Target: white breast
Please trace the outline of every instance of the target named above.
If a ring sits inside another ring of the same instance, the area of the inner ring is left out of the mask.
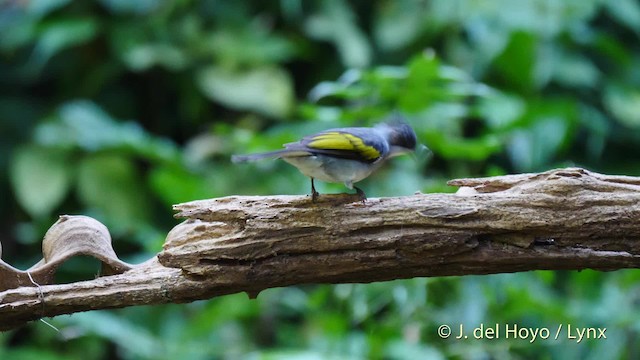
[[[311,156],[293,157],[283,157],[284,160],[299,169],[305,175],[321,181],[329,182],[344,183],[348,188],[352,188],[353,184],[369,176],[374,170],[378,168],[381,162],[373,163],[366,163],[354,160],[335,158],[322,155]]]

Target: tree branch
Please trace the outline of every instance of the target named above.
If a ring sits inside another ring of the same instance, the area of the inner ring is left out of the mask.
[[[602,175],[575,168],[489,178],[452,180],[449,184],[461,187],[457,194],[421,194],[407,197],[370,199],[364,204],[347,195],[323,195],[317,203],[312,203],[309,197],[293,196],[250,197],[238,196],[191,202],[174,206],[178,217],[188,219],[169,232],[163,251],[158,256],[121,274],[65,285],[26,286],[0,292],[0,328],[9,329],[38,318],[82,311],[146,304],[179,303],[244,291],[253,297],[263,289],[306,283],[370,282],[413,277],[500,273],[545,269],[585,269],[610,270],[639,267],[640,260],[640,178]]]

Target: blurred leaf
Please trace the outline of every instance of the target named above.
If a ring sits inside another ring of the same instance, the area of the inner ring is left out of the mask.
[[[614,67],[623,69],[635,63],[632,52],[630,52],[627,46],[622,42],[623,40],[615,37],[610,34],[603,32],[597,34],[593,40],[595,49],[596,49],[607,58]],[[617,77],[616,75],[611,77]]]
[[[184,169],[173,167],[160,167],[153,170],[150,175],[150,183],[155,193],[159,195],[167,205],[171,205],[193,200],[206,198],[213,195],[212,184],[209,183],[204,175],[190,172]]]
[[[604,102],[607,108],[619,122],[630,128],[640,128],[640,91],[636,87],[632,87],[615,84],[606,87],[604,94]]]
[[[134,1],[124,0],[100,0],[101,4],[112,12],[118,14],[148,14],[155,10],[164,3],[167,1],[159,0],[138,0]]]
[[[115,227],[119,229],[127,229],[139,227],[148,222],[150,214],[150,208],[140,175],[131,161],[121,156],[106,154],[88,156],[79,163],[78,178],[78,195],[81,201],[88,207],[96,210]]]
[[[234,71],[215,66],[211,66],[199,72],[197,77],[198,84],[206,96],[227,106],[241,110],[251,110],[271,117],[284,118],[291,112],[293,104],[293,85],[288,73],[279,68],[271,67],[256,68],[245,72]]]
[[[496,92],[492,92],[490,95],[479,98],[478,111],[479,115],[486,121],[490,129],[496,130],[496,131],[505,129],[510,127],[517,122],[524,113],[526,109],[526,104],[524,100],[518,96]]]
[[[438,70],[439,62],[434,56],[417,56],[410,61],[408,65],[409,71],[405,85],[400,91],[399,96],[399,105],[402,110],[409,112],[416,112],[426,108],[434,102],[442,98],[443,90],[441,86],[437,83],[438,79]]]
[[[39,67],[43,65],[53,56],[62,50],[73,46],[85,43],[92,39],[96,36],[98,29],[98,23],[94,20],[90,18],[78,18],[74,19],[62,19],[46,23],[39,30],[39,37],[32,54],[31,61],[35,66]]]
[[[150,160],[177,161],[179,154],[174,144],[167,140],[150,136],[137,122],[118,122],[92,102],[83,100],[75,100],[61,106],[57,116],[37,127],[34,135],[36,142],[49,146],[59,146],[69,148],[74,148],[78,147],[89,152],[118,149],[125,150],[141,155]]]
[[[497,137],[492,135],[470,139],[447,137],[442,132],[434,131],[427,131],[425,134],[427,144],[435,153],[440,155],[447,159],[465,159],[477,161],[486,160],[488,157],[502,149],[502,145],[500,141]]]
[[[553,75],[554,79],[563,85],[579,87],[595,87],[600,77],[600,72],[592,62],[586,57],[575,54],[565,53],[561,53],[554,61],[553,68],[554,66]]]
[[[592,107],[581,108],[579,120],[587,131],[587,155],[593,159],[600,159],[605,149],[608,137],[611,131],[611,126],[604,114],[598,110]]]
[[[54,11],[59,9],[68,4],[72,0],[31,0],[26,3],[28,13],[33,16],[38,17],[42,17]]]
[[[0,98],[0,130],[0,179],[5,178],[9,167],[9,162],[14,148],[20,144],[25,142],[30,138],[32,129],[37,120],[41,115],[41,105],[31,99],[20,97],[7,97]]]
[[[354,18],[357,17],[350,8],[348,3],[343,0],[334,0],[332,1],[321,2],[321,12],[308,19],[305,28],[309,36],[319,39],[333,42],[336,46],[342,60],[346,67],[350,67],[361,68],[369,65],[372,57],[370,45],[365,35],[355,24]]]
[[[602,3],[612,15],[626,25],[635,31],[636,35],[640,35],[640,5],[637,1],[633,0],[620,0],[616,1],[606,1]]]
[[[559,34],[565,29],[587,21],[595,15],[601,0],[581,0],[577,1],[557,0],[528,0],[517,2],[506,0],[495,0],[490,2],[476,1],[452,1],[448,4],[447,15],[453,17],[453,20],[461,21],[466,25],[477,25],[477,22],[484,22],[506,33],[523,32],[551,37]]]
[[[500,56],[495,60],[494,69],[511,88],[520,91],[529,91],[533,89],[535,81],[534,74],[534,69],[536,62],[536,53],[537,39],[533,34],[523,31],[513,32],[508,44]]]
[[[374,32],[377,44],[384,50],[389,51],[397,50],[408,45],[420,35],[420,31],[425,25],[425,4],[417,1],[390,1],[378,3]]]
[[[337,97],[347,99],[361,98],[367,95],[367,90],[358,84],[362,80],[363,76],[362,71],[355,69],[349,69],[336,81],[323,81],[312,88],[308,96],[311,101],[317,102],[326,97]]]
[[[36,29],[39,21],[49,13],[58,9],[68,4],[71,0],[34,0],[25,2],[15,1],[8,1],[0,2],[0,47],[4,49],[9,49],[13,50],[35,40],[34,38],[39,34]]]
[[[417,343],[410,343],[402,341],[394,341],[387,345],[385,351],[385,359],[430,359],[435,360],[448,358],[434,347]]]
[[[162,66],[172,70],[182,70],[188,65],[189,61],[188,56],[181,49],[169,44],[161,43],[151,44],[151,42],[128,48],[123,54],[123,59],[130,69],[134,71],[144,71],[149,69],[154,66]]]
[[[558,156],[560,151],[568,145],[573,135],[572,129],[577,125],[578,110],[573,99],[548,99],[544,101],[530,101],[527,111],[524,116],[520,119],[518,128],[512,132],[508,144],[508,154],[515,169],[526,172],[546,169],[545,164],[552,163],[554,157]]]
[[[134,324],[126,317],[105,311],[95,311],[91,312],[78,313],[68,317],[58,319],[65,324],[78,326],[82,329],[90,334],[96,334],[110,340],[119,347],[121,351],[125,351],[130,356],[146,359],[161,359],[166,350],[165,341],[154,337],[145,327],[139,324]]]
[[[212,34],[211,39],[206,42],[206,46],[210,48],[223,65],[230,66],[246,65],[255,66],[266,65],[289,60],[298,50],[291,41],[281,36],[272,33],[259,24],[251,24],[249,28],[235,29],[222,29]]]
[[[392,163],[387,165],[382,169],[363,182],[360,186],[366,189],[366,193],[372,196],[380,196],[387,194],[394,196],[412,195],[419,191],[424,191],[426,182],[421,170],[426,167],[425,162],[431,157],[430,152],[424,159],[407,157],[393,159]]]
[[[286,350],[273,350],[261,351],[249,354],[246,358],[246,360],[324,360],[322,359],[340,360],[353,359],[352,357],[346,356],[334,355],[327,357],[327,355],[322,352],[318,352],[301,350]]]
[[[11,350],[4,351],[0,349],[0,355],[3,359],[20,360],[30,360],[34,359],[45,360],[67,360],[69,359],[66,355],[62,354],[59,355],[54,353],[47,349],[38,349],[34,347],[29,347],[25,348],[19,348]]]
[[[36,22],[25,18],[24,14],[13,14],[7,17],[10,19],[4,19],[3,16],[8,14],[0,14],[0,49],[7,51],[13,51],[21,47],[26,45],[33,40],[36,35]]]
[[[518,171],[528,172],[544,169],[544,165],[548,163],[556,154],[568,133],[568,127],[566,122],[560,117],[553,117],[551,118],[541,118],[534,122],[531,128],[517,130],[512,133],[508,146],[509,155],[513,165]]]
[[[36,218],[48,215],[61,203],[68,191],[71,180],[71,169],[68,154],[62,150],[32,146],[18,148],[13,155],[11,162],[10,173],[12,185],[17,200],[20,204],[32,217]]]

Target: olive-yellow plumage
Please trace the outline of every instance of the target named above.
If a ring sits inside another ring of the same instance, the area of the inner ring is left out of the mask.
[[[344,132],[331,131],[329,132],[325,132],[313,137],[312,140],[306,145],[315,149],[323,149],[346,150],[355,151],[362,155],[362,157],[370,160],[379,158],[381,154],[374,146],[366,145],[362,139],[352,134]]]

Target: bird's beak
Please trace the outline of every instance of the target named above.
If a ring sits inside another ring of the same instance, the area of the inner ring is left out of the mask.
[[[415,161],[424,160],[432,156],[432,152],[426,145],[422,144],[418,144],[416,147],[415,151],[411,153],[411,155],[414,160]]]
[[[404,147],[398,146],[392,146],[390,150],[388,158],[389,157],[395,157],[406,154],[411,154],[414,152],[409,149]]]

